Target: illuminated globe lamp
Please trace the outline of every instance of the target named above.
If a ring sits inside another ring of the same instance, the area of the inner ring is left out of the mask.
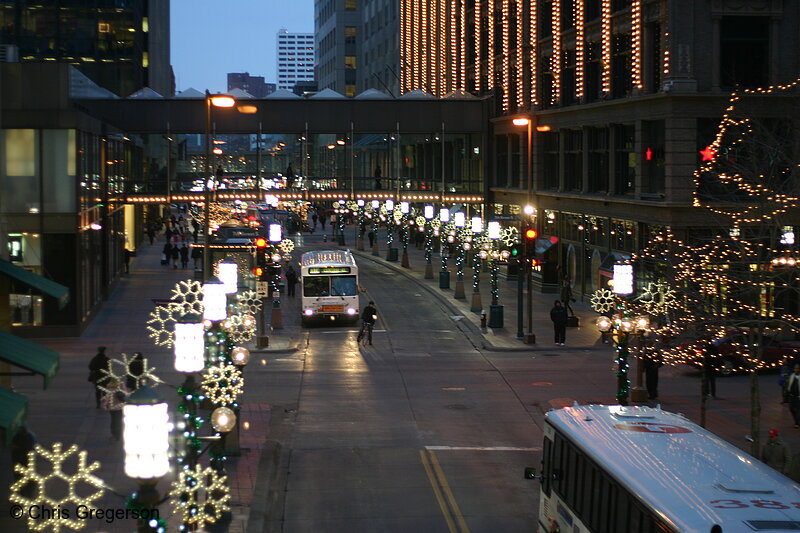
[[[247,365],[250,359],[250,352],[247,348],[243,347],[235,347],[231,352],[231,358],[234,364],[235,365],[241,367]]]
[[[216,408],[211,414],[211,423],[214,430],[221,433],[228,433],[236,426],[237,418],[236,414],[232,409],[222,406]]]
[[[155,391],[146,385],[142,385],[128,397],[123,409],[124,472],[139,484],[139,490],[132,496],[137,506],[146,509],[155,509],[161,501],[155,487],[159,479],[169,472],[169,432],[170,428],[167,402]],[[146,530],[147,524],[140,520],[139,530]]]
[[[405,268],[410,268],[408,252],[408,246],[410,226],[411,223],[409,215],[410,211],[410,207],[409,202],[403,200],[400,204],[400,210],[407,220],[402,225],[402,229],[401,238],[403,246],[403,251],[401,263],[401,266]]]

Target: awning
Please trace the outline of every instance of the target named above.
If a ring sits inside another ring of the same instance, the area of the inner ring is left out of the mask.
[[[22,268],[15,265],[10,262],[0,259],[0,273],[4,274],[19,282],[29,286],[57,299],[59,304],[59,308],[63,308],[69,300],[69,290],[67,287]]]
[[[599,270],[607,272],[612,274],[614,264],[619,263],[623,263],[630,260],[631,258],[630,254],[625,253],[613,252],[609,252],[602,261]]]
[[[4,331],[0,331],[0,360],[5,361],[12,365],[26,370],[34,374],[39,374],[43,376],[45,389],[59,369],[60,361],[59,353]]]
[[[9,446],[19,427],[24,423],[27,413],[28,400],[26,396],[14,392],[0,386],[0,427],[3,431],[3,436],[6,446]]]
[[[550,239],[546,238],[537,238],[535,242],[535,251],[537,255],[543,254],[549,250],[554,244]]]

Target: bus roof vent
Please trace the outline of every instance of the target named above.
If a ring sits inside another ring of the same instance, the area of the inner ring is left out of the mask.
[[[755,531],[800,531],[800,521],[786,521],[764,520],[749,520],[745,522]]]
[[[720,483],[715,486],[724,491],[729,493],[746,494],[774,494],[774,490],[766,487],[738,486],[725,485]]]

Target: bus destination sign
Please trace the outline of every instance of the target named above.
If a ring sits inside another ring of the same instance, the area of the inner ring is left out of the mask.
[[[312,267],[308,269],[309,275],[342,274],[349,274],[351,270],[350,267]]]

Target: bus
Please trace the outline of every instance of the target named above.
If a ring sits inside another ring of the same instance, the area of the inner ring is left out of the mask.
[[[300,278],[302,294],[301,309],[301,321],[305,326],[313,321],[326,320],[352,323],[356,323],[359,316],[358,267],[351,251],[329,250],[307,252],[302,255]]]
[[[710,432],[679,415],[656,408],[592,405],[576,406],[550,411],[545,416],[542,470],[538,477],[532,467],[525,470],[526,479],[537,477],[541,482],[537,531],[541,533],[736,533],[800,531],[800,487],[788,478]]]

